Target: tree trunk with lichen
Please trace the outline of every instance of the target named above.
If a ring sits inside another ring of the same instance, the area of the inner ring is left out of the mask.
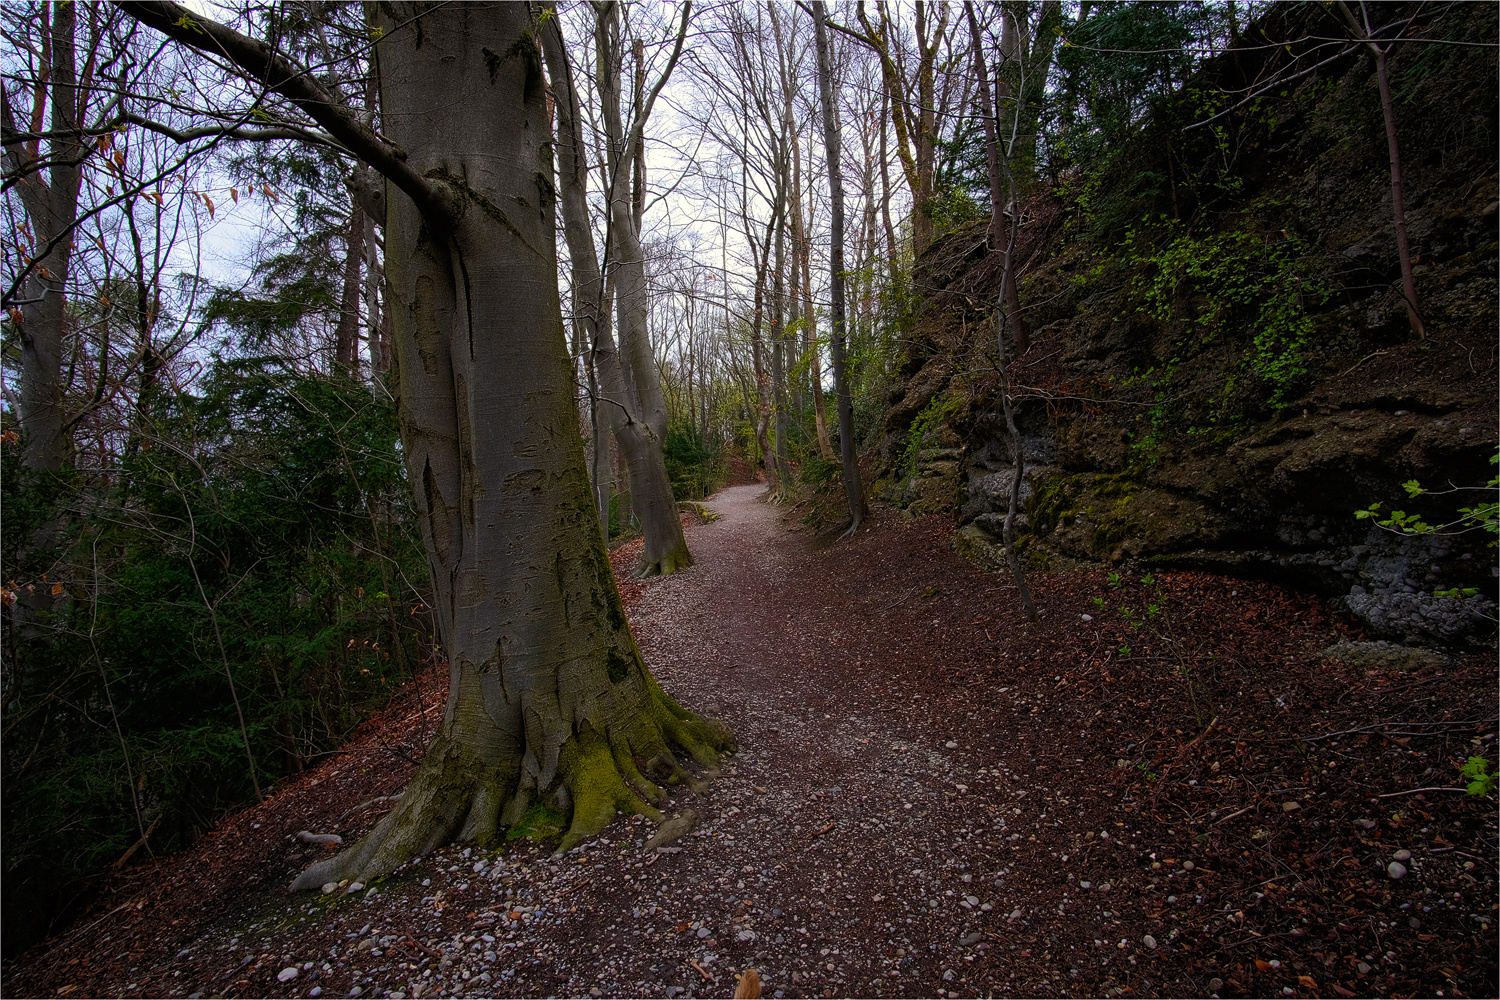
[[[412,199],[388,189],[386,242],[403,444],[434,585],[434,609],[450,671],[450,690],[441,728],[397,807],[357,844],[298,876],[294,891],[345,878],[367,880],[454,839],[487,842],[540,802],[572,816],[559,849],[567,849],[603,829],[620,809],[658,819],[662,781],[685,779],[678,752],[712,767],[728,734],[673,702],[648,673],[624,616],[590,497],[558,292],[550,135],[535,25],[524,4],[380,5],[376,51],[385,134],[406,153],[406,162],[444,191],[451,209],[446,219],[424,214]]]

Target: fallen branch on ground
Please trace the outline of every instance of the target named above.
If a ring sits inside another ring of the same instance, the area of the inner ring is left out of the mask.
[[[1460,792],[1467,793],[1468,789],[1464,787],[1426,787],[1397,792],[1383,794],[1377,797],[1381,799],[1428,792]]]

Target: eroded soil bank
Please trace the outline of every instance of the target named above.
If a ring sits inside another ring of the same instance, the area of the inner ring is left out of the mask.
[[[721,519],[688,529],[697,566],[661,581],[625,584],[627,606],[648,661],[669,693],[730,723],[743,746],[701,796],[679,790],[668,812],[694,811],[701,822],[666,850],[645,849],[649,824],[620,821],[594,842],[562,858],[523,838],[495,852],[446,848],[361,891],[288,897],[282,887],[324,848],[296,841],[300,829],[358,837],[398,793],[431,734],[445,686],[434,674],[338,755],[231,820],[190,851],[119,877],[73,929],[5,967],[6,994],[64,996],[731,996],[737,970],[758,968],[767,996],[1495,995],[1496,808],[1459,791],[1458,767],[1470,754],[1495,758],[1494,659],[1482,654],[1444,658],[1366,644],[1354,623],[1319,600],[1269,586],[1191,572],[1144,579],[1084,571],[1035,579],[1041,621],[1024,624],[1005,578],[980,572],[950,550],[951,521],[881,512],[853,541],[824,545],[784,522],[746,485],[709,501]]]

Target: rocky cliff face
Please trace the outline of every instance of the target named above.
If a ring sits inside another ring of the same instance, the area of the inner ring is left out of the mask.
[[[1460,508],[1489,499],[1497,446],[1497,242],[1496,83],[1493,50],[1410,45],[1390,60],[1404,160],[1408,223],[1427,338],[1410,334],[1400,290],[1383,124],[1370,61],[1354,53],[1263,104],[1227,118],[1218,136],[1182,127],[1202,117],[1209,93],[1275,68],[1233,51],[1216,61],[1125,151],[1092,178],[1076,178],[1033,196],[1024,211],[1022,292],[1034,344],[1013,365],[1027,469],[1022,545],[1034,568],[1094,563],[1194,567],[1287,579],[1341,600],[1380,634],[1414,643],[1486,644],[1494,637],[1496,574],[1494,536],[1481,530],[1409,538],[1354,517],[1375,502],[1447,524]],[[882,451],[890,495],[917,511],[953,510],[961,551],[996,567],[1013,463],[997,412],[990,312],[998,281],[981,224],[945,236],[919,264],[918,286],[940,287],[911,331],[903,379],[886,414]],[[1452,36],[1494,41],[1494,17],[1471,9],[1442,27]],[[1411,479],[1434,493],[1412,501],[1401,486]],[[1266,25],[1294,38],[1298,24]]]

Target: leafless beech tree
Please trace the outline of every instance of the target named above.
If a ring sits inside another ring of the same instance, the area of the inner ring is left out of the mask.
[[[597,324],[594,351],[606,398],[615,405],[604,408],[628,469],[633,507],[641,519],[645,542],[640,572],[647,576],[666,574],[693,564],[678,516],[662,452],[668,417],[652,346],[649,324],[650,299],[641,231],[645,201],[644,128],[654,104],[678,60],[688,27],[692,3],[683,3],[680,23],[667,64],[648,93],[645,88],[643,46],[635,46],[637,104],[628,130],[621,109],[624,51],[619,3],[611,1],[596,5],[594,32],[596,63],[595,82],[601,105],[606,155],[604,166],[607,206],[608,263],[615,280],[616,314],[620,340],[618,352],[607,339],[608,329]],[[576,239],[583,231],[581,224],[568,227]],[[579,276],[592,283],[592,275]]]
[[[655,817],[664,793],[652,777],[683,776],[673,748],[711,765],[728,736],[668,698],[647,671],[624,618],[589,494],[558,289],[551,140],[538,24],[523,4],[487,3],[440,6],[384,4],[372,9],[382,131],[378,133],[305,71],[265,42],[203,19],[170,1],[130,4],[128,13],[180,43],[227,60],[306,116],[384,177],[385,239],[404,451],[433,580],[434,613],[453,680],[443,725],[396,809],[358,844],[298,877],[297,890],[344,878],[370,878],[454,838],[488,841],[538,801],[572,814],[563,850],[602,829],[620,809]]]

